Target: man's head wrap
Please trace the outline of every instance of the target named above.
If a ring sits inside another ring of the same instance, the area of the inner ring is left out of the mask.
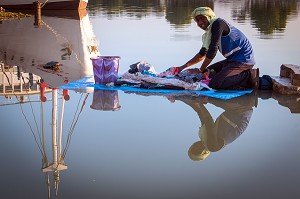
[[[203,42],[202,48],[203,47],[207,49],[208,49],[210,44],[211,38],[211,28],[212,24],[217,18],[215,14],[211,8],[207,7],[198,7],[192,12],[192,16],[195,21],[196,16],[201,15],[205,16],[210,24],[205,31],[205,32],[202,38]]]
[[[192,13],[192,16],[194,20],[196,16],[201,15],[205,16],[211,24],[211,20],[215,19],[216,17],[216,16],[212,9],[208,7],[199,7],[195,9]]]

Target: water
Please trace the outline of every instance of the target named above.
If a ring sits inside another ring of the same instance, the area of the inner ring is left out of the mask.
[[[106,93],[90,90],[45,90],[46,102],[40,103],[40,92],[35,93],[36,83],[42,77],[51,88],[63,85],[65,80],[72,81],[92,74],[89,56],[98,54],[97,50],[103,55],[120,55],[120,73],[127,71],[130,64],[144,59],[155,67],[157,71],[162,71],[168,67],[185,63],[200,49],[202,32],[189,17],[195,6],[208,5],[214,8],[216,14],[242,30],[253,44],[255,52],[257,64],[262,74],[279,75],[280,66],[285,63],[299,65],[299,44],[297,28],[300,24],[299,9],[299,1],[232,1],[90,1],[85,17],[80,22],[74,13],[63,16],[42,16],[43,23],[39,28],[33,26],[34,21],[33,17],[15,21],[3,21],[0,25],[0,45],[1,61],[14,65],[18,65],[26,83],[22,89],[29,85],[29,79],[33,79],[32,94],[21,96],[17,94],[22,78],[18,80],[16,69],[5,72],[14,84],[16,96],[12,94],[1,94],[0,121],[1,128],[0,155],[2,162],[0,167],[1,181],[1,198],[106,198],[274,198],[299,198],[300,171],[299,96],[285,96],[270,92],[258,92],[228,101],[224,101],[211,98],[186,96],[176,97],[153,95],[145,95],[120,91]],[[52,131],[53,103],[57,101],[57,126],[60,126],[61,109],[63,113],[62,153],[66,169],[54,172],[45,172],[45,168],[53,162]],[[190,147],[201,140],[210,148],[211,152],[204,160],[196,161],[200,156],[191,154]],[[58,71],[45,70],[41,65],[56,58],[63,64]],[[104,106],[111,109],[116,105],[121,106],[119,111],[101,111]],[[55,197],[54,175],[59,187]],[[1,84],[7,83],[6,76],[2,75]],[[223,58],[218,54],[214,62]],[[6,93],[10,92],[11,87],[6,86]]]

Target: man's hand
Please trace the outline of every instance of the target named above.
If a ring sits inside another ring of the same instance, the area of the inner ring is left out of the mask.
[[[176,68],[178,68],[178,73],[179,73],[186,68],[184,66],[180,66]]]

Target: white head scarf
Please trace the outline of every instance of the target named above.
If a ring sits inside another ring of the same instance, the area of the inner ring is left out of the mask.
[[[205,16],[210,24],[205,31],[205,32],[202,37],[203,45],[201,46],[207,49],[208,49],[211,41],[211,28],[212,24],[217,18],[215,14],[211,8],[207,7],[198,7],[192,12],[192,16],[195,21],[195,19],[196,16],[201,15]]]

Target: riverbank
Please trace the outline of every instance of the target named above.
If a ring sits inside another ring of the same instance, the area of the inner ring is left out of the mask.
[[[32,15],[21,13],[22,12],[15,13],[17,12],[9,12],[5,11],[5,8],[4,10],[1,6],[0,9],[0,21],[9,20],[21,20],[21,19],[26,17],[30,17]]]

